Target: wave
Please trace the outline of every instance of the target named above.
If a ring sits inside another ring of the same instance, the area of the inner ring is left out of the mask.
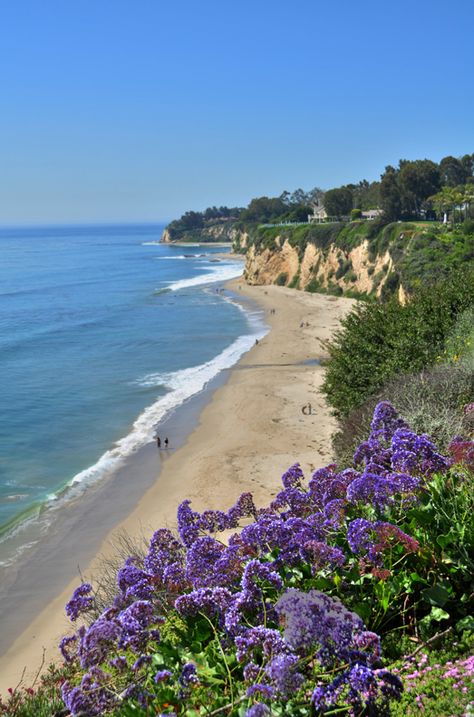
[[[239,264],[232,263],[234,264],[221,265],[213,267],[211,271],[188,279],[184,279],[174,282],[170,282],[167,288],[172,291],[177,291],[179,290],[206,284],[220,282],[224,282],[242,275],[242,266]]]
[[[164,372],[148,375],[136,381],[137,385],[148,388],[153,387],[163,387],[169,391],[154,403],[145,409],[132,426],[130,433],[118,441],[115,446],[104,453],[95,464],[76,474],[69,483],[70,487],[84,483],[88,483],[112,472],[128,457],[152,440],[156,425],[180,405],[204,389],[209,382],[222,371],[234,365],[244,353],[254,345],[255,339],[265,336],[266,329],[255,324],[256,331],[240,337],[213,359],[203,364],[173,372]],[[57,501],[57,494],[50,494],[49,501]]]

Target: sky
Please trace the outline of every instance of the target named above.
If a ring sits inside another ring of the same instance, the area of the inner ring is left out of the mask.
[[[0,3],[0,224],[119,222],[156,222],[172,220],[188,210],[202,210],[211,205],[246,206],[253,196],[277,196],[285,190],[337,187],[344,183],[378,179],[386,166],[402,159],[434,159],[474,152],[474,57],[473,52],[474,0],[358,0],[233,0],[18,0]]]

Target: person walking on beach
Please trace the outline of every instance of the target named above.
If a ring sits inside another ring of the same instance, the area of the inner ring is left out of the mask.
[[[156,436],[157,448],[160,449],[161,449],[161,440],[159,436],[158,435]]]
[[[169,442],[168,438],[166,437],[164,440],[164,445],[167,450],[169,443]]]

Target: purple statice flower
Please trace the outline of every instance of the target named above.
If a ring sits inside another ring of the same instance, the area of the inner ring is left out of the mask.
[[[378,521],[374,525],[377,538],[376,549],[381,552],[391,545],[394,542],[402,545],[406,553],[418,552],[420,546],[418,541],[404,532],[397,526],[388,522]]]
[[[311,701],[316,709],[324,712],[328,708],[335,705],[339,696],[343,690],[348,680],[348,676],[347,672],[337,675],[329,685],[319,685],[313,692],[311,699]]]
[[[316,645],[320,646],[318,657],[323,664],[333,659],[347,649],[352,642],[354,632],[359,631],[364,627],[361,620],[355,613],[351,612],[338,600],[330,597],[316,590],[311,590],[306,593],[295,589],[288,589],[279,599],[275,606],[275,610],[285,621],[284,639],[294,650],[307,652]]]
[[[267,699],[271,699],[275,697],[276,693],[275,689],[271,685],[264,683],[256,683],[247,688],[246,695],[247,697],[251,697],[256,695]]]
[[[113,620],[107,620],[100,616],[84,633],[81,638],[78,650],[78,654],[80,659],[80,663],[83,668],[89,668],[93,666],[101,664],[107,657],[110,651],[115,649],[116,644],[122,634],[122,630],[119,624]]]
[[[276,511],[286,511],[281,514],[287,516],[304,517],[315,510],[316,507],[311,494],[305,491],[295,487],[289,487],[278,493],[270,505],[271,510]]]
[[[348,680],[350,685],[354,691],[363,693],[372,700],[377,696],[377,682],[373,670],[366,666],[356,663],[351,669],[349,673]]]
[[[92,591],[92,586],[88,583],[83,583],[75,590],[72,597],[66,605],[66,613],[71,621],[75,621],[78,617],[81,614],[88,611],[94,605],[94,597],[88,594]]]
[[[372,533],[373,535],[374,525],[372,522],[362,518],[358,518],[350,522],[347,527],[347,538],[350,548],[354,554],[369,550],[373,544]]]
[[[220,576],[214,569],[215,564],[222,555],[225,550],[225,546],[210,536],[196,538],[187,551],[186,564],[186,578],[192,584],[194,588],[204,587],[208,587],[220,584]]]
[[[71,663],[76,656],[76,650],[74,650],[74,655],[72,652],[72,648],[76,646],[78,636],[75,634],[71,636],[66,636],[60,641],[59,646],[63,658],[66,663]]]
[[[110,679],[110,675],[95,667],[94,667],[82,677],[80,686],[72,687],[67,681],[62,685],[61,692],[64,703],[71,715],[94,717],[110,711],[117,703],[117,698],[112,691],[103,686]]]
[[[235,505],[230,508],[226,515],[226,528],[234,528],[238,527],[240,518],[256,516],[257,511],[254,503],[252,494],[249,492],[244,492],[239,497]]]
[[[194,511],[190,508],[191,500],[185,500],[179,505],[177,513],[178,527],[178,531],[182,541],[186,547],[190,547],[194,541],[198,538],[199,532],[200,514]]]
[[[375,407],[371,424],[371,428],[370,439],[381,439],[388,443],[396,431],[400,429],[408,428],[407,424],[400,417],[393,405],[388,401],[382,401]]]
[[[151,601],[145,600],[138,600],[121,612],[118,616],[117,620],[122,629],[120,641],[120,646],[125,647],[129,647],[136,651],[140,651],[144,647],[150,636],[148,628],[154,623],[159,622],[163,622],[163,618],[159,618],[154,615],[153,605]]]
[[[120,569],[117,575],[117,583],[126,602],[129,599],[149,599],[153,591],[149,575],[135,564],[137,559],[134,557],[129,557],[125,562],[124,567]]]
[[[282,548],[286,546],[291,538],[291,533],[282,518],[272,514],[260,516],[257,521],[243,528],[240,535],[243,544],[255,550],[266,552],[278,546]]]
[[[256,682],[258,679],[262,671],[262,667],[254,662],[249,662],[244,666],[243,672],[244,680],[248,682]]]
[[[281,589],[282,585],[282,580],[278,573],[271,569],[268,564],[262,563],[259,560],[255,559],[247,563],[244,570],[241,583],[243,591],[251,601],[260,600],[262,595],[262,589],[258,587],[257,582],[263,581],[270,584],[277,589]]]
[[[435,472],[445,472],[449,466],[449,460],[438,452],[436,447],[426,434],[418,435],[408,429],[399,429],[394,433],[391,443],[392,457],[391,461],[393,469],[411,475],[428,477]]]
[[[280,654],[272,659],[265,668],[265,672],[275,685],[280,695],[286,697],[298,691],[304,682],[304,676],[296,670],[298,659],[296,655]]]
[[[181,542],[174,536],[170,530],[162,528],[156,531],[152,537],[150,544],[149,551],[144,561],[144,569],[153,576],[161,578],[165,569],[172,564],[184,565],[185,548]]]
[[[168,680],[172,677],[172,672],[169,670],[165,669],[157,672],[154,677],[154,682],[158,684],[159,683],[164,682]]]
[[[304,476],[303,472],[299,463],[295,463],[284,473],[281,479],[283,484],[284,488],[301,488],[304,480]]]
[[[266,704],[257,702],[248,709],[245,714],[245,717],[266,717],[271,714],[270,710]]]
[[[455,436],[447,447],[454,463],[460,463],[462,464],[472,471],[474,470],[474,441],[464,439],[460,436]]]
[[[164,568],[163,573],[162,580],[167,589],[172,592],[183,592],[189,585],[186,576],[185,567],[179,562],[174,562]]]
[[[132,665],[131,667],[132,671],[136,672],[136,671],[140,670],[142,666],[150,663],[152,659],[152,655],[141,655]]]
[[[345,562],[345,554],[339,547],[330,547],[327,543],[319,541],[309,541],[303,544],[302,552],[303,554],[311,564],[313,571],[319,571],[326,567],[334,568],[335,567],[341,567]]]
[[[218,617],[222,618],[231,605],[234,599],[233,595],[227,588],[219,587],[201,588],[180,596],[175,600],[175,608],[180,615],[187,616],[194,616],[201,612],[211,618]]]
[[[217,510],[206,510],[200,515],[199,526],[200,530],[211,533],[223,532],[227,527],[228,523],[227,519],[227,515],[225,512]]]
[[[179,684],[183,687],[186,688],[194,684],[198,684],[199,680],[197,676],[196,666],[194,663],[188,662],[183,667],[180,675],[178,679]]]
[[[377,678],[380,691],[384,698],[388,699],[393,699],[400,700],[403,690],[403,684],[398,676],[384,669],[378,669],[374,671]]]
[[[68,682],[64,682],[61,688],[61,695],[64,703],[67,709],[73,717],[77,715],[84,714],[93,717],[100,714],[98,705],[93,704],[92,696],[86,693],[79,687],[73,687]]]
[[[351,468],[346,469],[338,473],[336,464],[331,464],[323,468],[319,469],[313,473],[312,478],[309,483],[309,489],[314,501],[320,509],[324,509],[327,504],[336,499],[344,499],[346,494],[346,489],[350,482],[358,476],[358,472]]]
[[[346,515],[348,504],[347,500],[339,498],[335,498],[326,503],[324,509],[325,525],[329,528],[335,530],[341,527],[344,523]],[[344,497],[346,488],[344,487]]]
[[[244,634],[236,637],[235,642],[237,649],[236,657],[240,663],[248,659],[252,660],[256,656],[261,654],[267,660],[279,654],[292,654],[290,647],[285,641],[278,630],[258,626],[246,629]]]
[[[357,503],[359,502],[373,504],[378,510],[382,510],[392,501],[393,495],[391,482],[386,479],[386,476],[364,471],[360,476],[350,483],[347,489],[347,499],[352,503]]]
[[[376,633],[369,631],[363,631],[354,633],[354,644],[357,649],[363,651],[370,663],[377,662],[381,656],[381,647],[380,638]]]
[[[114,668],[121,672],[125,671],[128,667],[128,663],[126,657],[121,655],[115,657],[109,661],[109,665]]]
[[[381,445],[379,439],[375,438],[369,438],[368,440],[361,443],[356,450],[353,457],[353,461],[355,466],[363,465],[367,469],[373,470],[377,472],[386,469],[390,466],[391,453],[390,449]]]

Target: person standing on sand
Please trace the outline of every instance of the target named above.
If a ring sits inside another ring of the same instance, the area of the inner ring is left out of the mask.
[[[161,440],[159,436],[156,436],[157,448],[160,449],[161,449]]]
[[[168,438],[166,437],[164,441],[164,444],[165,448],[168,448],[169,442]]]

